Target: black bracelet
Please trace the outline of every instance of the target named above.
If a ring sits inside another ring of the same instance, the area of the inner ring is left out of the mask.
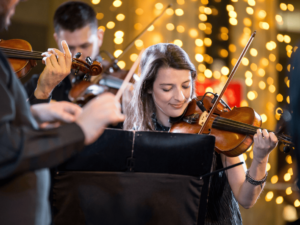
[[[260,180],[254,180],[249,174],[249,170],[247,170],[246,175],[246,181],[247,181],[251,184],[256,186],[259,185],[260,185],[262,189],[262,184],[266,181],[268,173],[266,171],[266,174],[264,178]]]

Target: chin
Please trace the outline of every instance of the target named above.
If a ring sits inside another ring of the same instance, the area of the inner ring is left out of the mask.
[[[177,117],[181,116],[184,112],[185,108],[181,108],[181,109],[174,110],[173,108],[170,112],[169,114],[168,112],[169,116],[170,117]]]

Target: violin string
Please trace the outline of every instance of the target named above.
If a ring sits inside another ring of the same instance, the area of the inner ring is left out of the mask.
[[[10,48],[0,47],[0,49],[4,50],[17,51],[25,52],[32,53],[36,53],[41,54],[44,52],[35,51],[31,51],[27,50],[19,49]]]
[[[7,57],[19,59],[32,59],[41,60],[44,58],[41,56],[37,56],[21,55],[13,53],[9,53],[5,55],[7,55]]]
[[[36,57],[40,57],[41,59],[44,57],[39,54],[27,54],[15,52],[11,52],[3,51],[4,54],[9,55],[13,55],[17,56],[17,55],[21,56]]]
[[[255,134],[257,129],[261,129],[258,127],[256,127],[252,125],[247,124],[237,121],[231,120],[226,118],[216,117],[214,121],[213,120],[213,124],[218,125],[224,125],[229,126],[233,128],[238,128],[240,132],[243,131],[248,134],[254,135]],[[280,134],[276,134],[276,135],[280,140],[284,140],[290,142],[290,140],[286,137]],[[269,131],[267,132],[273,132],[271,131],[267,130]]]
[[[4,51],[2,52],[11,53],[25,54],[30,55],[39,55],[39,57],[42,53],[43,52],[31,51],[23,50],[13,49],[0,47],[0,50]]]
[[[28,52],[24,51],[25,52],[19,51],[10,51],[4,50],[1,52],[8,54],[14,53],[15,54],[24,55],[37,56],[41,56],[41,54],[37,53]]]

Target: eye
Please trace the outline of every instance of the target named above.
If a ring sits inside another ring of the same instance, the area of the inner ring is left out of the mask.
[[[161,89],[165,92],[168,92],[172,89]]]
[[[186,86],[181,86],[185,89],[191,88],[190,87],[190,85]]]

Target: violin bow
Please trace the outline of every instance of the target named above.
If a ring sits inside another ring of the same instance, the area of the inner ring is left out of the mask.
[[[208,114],[206,119],[198,134],[202,134],[211,116],[214,112],[219,102],[226,90],[234,75],[242,60],[250,46],[256,34],[256,31],[254,31],[248,41],[248,42],[244,48],[239,58],[231,72],[221,92],[215,102],[211,110]]]
[[[139,55],[137,59],[132,66],[126,76],[122,84],[115,97],[118,101],[119,101],[125,89],[129,83],[129,82],[135,71],[140,62],[142,54],[143,54],[144,50],[142,50]]]

